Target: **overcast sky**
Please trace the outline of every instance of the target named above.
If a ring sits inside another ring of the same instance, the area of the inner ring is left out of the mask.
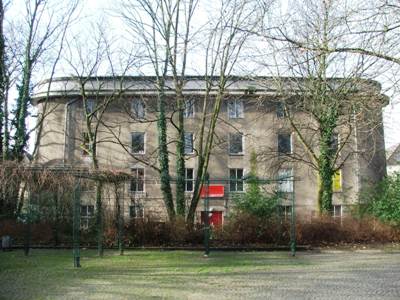
[[[76,24],[74,29],[75,33],[79,35],[82,31],[82,35],[88,34],[88,28],[87,24],[106,21],[109,30],[114,34],[123,35],[124,31],[122,29],[123,24],[121,20],[111,15],[117,15],[111,10],[119,8],[117,6],[118,1],[104,0],[87,0],[82,2],[84,3],[84,8],[82,9],[80,21]],[[384,90],[387,90],[386,94],[391,97],[391,102],[384,110],[385,140],[387,148],[396,144],[400,143],[400,106],[398,97],[393,97],[393,90],[391,90],[389,81],[384,77],[380,77],[378,80],[383,84]],[[201,5],[205,5],[203,4],[209,0],[200,0]],[[64,75],[69,76],[68,71],[60,71],[66,73]],[[194,66],[195,71],[199,66]],[[287,5],[283,5],[284,10]],[[282,1],[286,4],[286,0]],[[267,74],[259,74],[263,76]]]

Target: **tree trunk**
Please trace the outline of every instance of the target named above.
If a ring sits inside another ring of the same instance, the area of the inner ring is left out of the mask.
[[[187,218],[187,222],[190,227],[194,224],[195,213],[200,199],[200,192],[202,183],[204,182],[205,176],[207,173],[209,161],[213,145],[214,135],[215,129],[219,114],[223,98],[224,93],[224,89],[221,89],[217,95],[215,101],[213,112],[210,123],[209,130],[207,135],[206,144],[203,156],[199,161],[199,170],[201,167],[201,172],[197,172],[200,177],[196,178],[195,191],[193,194],[189,208]],[[221,76],[220,81],[225,81],[225,78]],[[225,86],[225,85],[220,83],[220,86]]]
[[[161,189],[169,220],[172,221],[175,219],[175,213],[172,193],[170,177],[169,168],[169,162],[167,140],[167,130],[165,114],[165,95],[163,89],[163,83],[161,83],[161,87],[159,92],[158,101],[158,108],[159,114],[157,123],[158,131],[159,154],[160,174],[161,185]]]
[[[176,211],[178,216],[185,217],[185,209],[186,211],[185,202],[185,157],[184,159],[185,151],[185,143],[184,120],[184,100],[182,95],[181,90],[177,90],[177,98],[178,120],[178,137],[176,149],[177,176],[176,183]]]

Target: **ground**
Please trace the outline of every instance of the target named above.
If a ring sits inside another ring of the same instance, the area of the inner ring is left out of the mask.
[[[16,251],[0,253],[0,299],[184,299],[346,299],[400,299],[400,252],[378,250],[348,251],[299,252],[297,257],[292,257],[286,252],[212,252],[209,258],[203,258],[201,252],[179,251],[127,251],[124,256],[119,256],[117,252],[107,251],[104,258],[98,258],[93,250],[82,250],[82,268],[76,270],[72,266],[72,250],[33,250],[30,257],[24,257],[21,249]]]

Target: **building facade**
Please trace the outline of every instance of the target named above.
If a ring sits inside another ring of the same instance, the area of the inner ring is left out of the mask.
[[[130,172],[134,179],[126,183],[124,196],[125,204],[124,212],[127,217],[151,217],[164,218],[166,214],[161,191],[158,170],[157,90],[154,77],[104,78],[85,79],[83,90],[82,81],[74,78],[58,78],[40,85],[34,94],[34,102],[39,111],[46,114],[38,152],[37,163],[46,166],[92,168],[93,164],[90,153],[92,147],[87,128],[89,118],[91,127],[97,127],[96,154],[100,168]],[[294,131],[282,105],[282,84],[277,84],[275,78],[259,77],[254,79],[232,78],[227,84],[214,136],[215,140],[208,171],[212,185],[224,186],[223,194],[211,201],[210,208],[217,223],[223,221],[232,208],[232,196],[247,191],[242,179],[250,173],[250,161],[252,156],[257,158],[257,175],[262,178],[271,179],[294,177],[294,181],[271,181],[262,188],[271,191],[276,190],[295,197],[297,214],[308,219],[317,213],[318,174],[307,160],[307,155],[302,142]],[[333,215],[338,216],[345,214],[358,200],[359,193],[365,185],[380,180],[385,174],[386,166],[381,109],[386,103],[378,84],[366,81],[364,94],[373,105],[366,123],[350,116],[338,129],[335,145],[340,149],[340,169],[333,178]],[[206,118],[210,118],[217,88],[211,88],[206,105],[205,81],[200,77],[188,77],[183,92],[185,100],[184,116],[185,132],[185,186],[187,199],[191,196],[197,163],[198,136],[205,106]],[[168,132],[171,176],[175,174],[175,155],[177,110],[175,102],[173,80],[169,78],[166,83]],[[309,126],[302,131],[311,142],[313,138],[310,130],[315,125],[307,113],[294,110],[291,115]],[[289,197],[282,202],[282,212],[289,215],[291,202]],[[88,216],[93,215],[93,203],[88,199],[83,209]],[[284,89],[289,90],[293,84],[290,78],[282,78]],[[198,207],[199,218],[204,207],[201,201]]]

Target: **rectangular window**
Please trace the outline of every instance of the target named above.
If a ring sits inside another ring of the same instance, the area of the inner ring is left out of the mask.
[[[133,192],[144,192],[144,168],[133,168],[132,171],[132,178],[130,184],[130,191]]]
[[[185,101],[185,108],[183,114],[184,118],[193,118],[194,116],[194,100],[192,99],[188,99],[186,100]]]
[[[131,218],[143,218],[144,216],[144,208],[142,204],[134,204],[129,206],[129,214]]]
[[[290,205],[281,205],[280,209],[281,211],[281,215],[284,220],[289,220],[291,218],[292,212],[292,206]]]
[[[88,132],[82,132],[82,145],[81,143],[82,154],[83,156],[87,156],[91,154],[92,150],[92,145],[90,141],[89,134]]]
[[[334,133],[332,136],[330,145],[330,149],[331,149],[333,154],[335,155],[337,152],[339,148],[339,137],[337,133]]]
[[[187,192],[191,192],[193,191],[194,181],[194,170],[191,168],[186,168],[185,171],[185,191]]]
[[[84,104],[86,104],[86,112],[85,110],[85,106],[83,106],[83,109],[84,117],[86,117],[93,113],[95,110],[95,103],[94,99],[86,99]]]
[[[236,169],[230,169],[230,191],[233,192],[242,192],[243,190],[243,169],[238,169],[234,168]]]
[[[243,134],[241,133],[230,133],[229,136],[229,154],[238,155],[238,154],[242,154],[244,153],[243,148]]]
[[[286,169],[282,169],[278,170],[278,192],[285,193],[292,193],[293,191],[293,170],[292,168],[288,168]]]
[[[241,100],[235,99],[237,100],[229,100],[228,103],[228,114],[229,118],[243,118],[244,116],[244,104],[242,100]]]
[[[287,115],[285,110],[285,106],[283,102],[277,102],[276,105],[276,114],[277,118],[281,119],[286,117]]]
[[[81,227],[84,229],[88,229],[92,218],[94,217],[94,206],[92,205],[81,205]]]
[[[145,133],[141,132],[133,132],[131,135],[132,141],[131,139],[132,153],[137,154],[144,154],[145,152]]]
[[[278,153],[281,154],[291,154],[292,152],[292,143],[291,134],[278,134]]]
[[[333,205],[332,208],[332,217],[335,218],[341,218],[342,216],[342,205]]]
[[[145,117],[145,105],[143,100],[141,99],[134,99],[132,102],[132,114],[134,118],[139,119],[144,119]]]
[[[341,170],[337,170],[333,176],[332,181],[332,188],[333,192],[341,192],[342,190],[342,174]]]
[[[193,152],[193,133],[187,132],[185,132],[184,135],[184,153],[187,154],[192,154]]]

